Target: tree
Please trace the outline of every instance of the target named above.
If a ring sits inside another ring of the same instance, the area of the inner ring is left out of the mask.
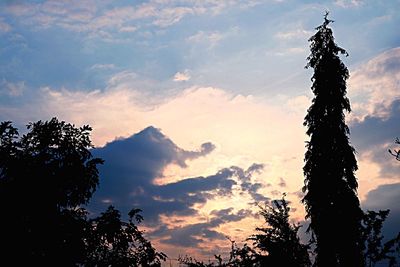
[[[372,267],[376,265],[376,263],[386,260],[390,266],[395,266],[396,262],[397,262],[395,252],[399,252],[400,238],[400,232],[398,236],[382,244],[383,237],[382,230],[383,224],[389,214],[389,210],[381,210],[377,212],[373,211],[368,211],[364,213],[363,220],[363,228],[362,235],[365,246],[364,251],[364,259],[366,266]]]
[[[76,233],[84,231],[85,223],[84,214],[79,206],[88,202],[97,186],[99,180],[97,166],[103,162],[98,158],[93,158],[89,149],[92,147],[89,135],[91,128],[87,126],[76,128],[72,125],[54,118],[45,122],[40,121],[28,124],[28,132],[20,137],[17,129],[12,126],[10,122],[4,122],[0,124],[0,206],[2,217],[0,228],[1,239],[4,246],[2,261],[22,265],[22,261],[28,262],[33,265],[57,265],[61,262],[66,265],[82,260],[84,248],[83,240]]]
[[[298,231],[301,226],[300,224],[291,224],[289,221],[289,214],[290,208],[283,196],[281,200],[274,200],[271,205],[266,204],[264,207],[260,207],[261,209],[260,214],[265,218],[266,227],[259,227],[255,229],[261,233],[253,235],[249,239],[254,241],[253,245],[255,246],[256,250],[260,251],[257,256],[258,262],[260,262],[262,266],[285,266],[300,267],[311,266],[311,263],[308,252],[309,246],[301,243],[298,235]]]
[[[298,231],[301,225],[297,224],[291,224],[289,221],[289,213],[290,209],[289,204],[282,196],[282,200],[274,200],[271,205],[266,203],[265,206],[259,206],[260,210],[260,214],[265,220],[265,227],[257,227],[256,230],[258,233],[251,236],[247,239],[253,241],[252,247],[245,244],[240,248],[235,242],[231,240],[231,252],[227,261],[223,261],[221,255],[213,255],[218,263],[204,263],[187,256],[179,259],[180,263],[184,264],[189,267],[243,267],[280,266],[303,267],[311,266],[311,262],[308,253],[309,245],[301,244],[300,240],[298,236]]]
[[[87,246],[87,255],[84,266],[140,266],[144,267],[151,266],[161,266],[161,261],[165,261],[166,257],[164,253],[158,252],[153,248],[150,242],[143,237],[143,232],[139,230],[134,221],[139,223],[144,219],[139,213],[141,209],[132,209],[129,213],[129,221],[125,222],[121,221],[121,216],[119,211],[111,205],[107,210],[98,217],[94,219],[90,220],[90,227],[87,238],[85,239]]]
[[[111,207],[95,219],[87,219],[87,211],[81,206],[88,203],[99,182],[98,164],[102,164],[104,160],[93,158],[90,150],[92,146],[89,136],[91,129],[88,125],[78,128],[73,125],[53,118],[49,121],[32,123],[27,126],[28,132],[20,137],[17,129],[9,122],[0,123],[0,235],[2,246],[0,262],[12,266],[116,266],[120,267],[135,266],[160,266],[166,255],[156,251],[135,224],[143,220],[138,209],[133,209],[129,214],[129,222],[122,221],[119,211]]]
[[[184,265],[188,267],[259,267],[263,266],[259,261],[258,255],[256,251],[252,248],[245,244],[241,247],[238,246],[235,241],[229,239],[231,243],[231,250],[229,254],[229,258],[224,261],[221,255],[214,255],[214,262],[205,263],[201,261],[199,261],[194,258],[188,256],[180,257],[178,258],[179,263]]]
[[[315,96],[305,118],[304,125],[308,127],[307,134],[311,137],[306,146],[304,173],[305,179],[303,202],[306,208],[307,216],[311,221],[309,228],[312,232],[316,240],[316,266],[363,266],[362,254],[361,227],[362,213],[357,195],[358,184],[354,173],[357,169],[357,165],[354,148],[349,144],[349,129],[345,123],[344,111],[351,112],[349,100],[346,96],[346,81],[349,76],[348,70],[339,57],[340,54],[348,55],[346,51],[335,43],[332,30],[328,26],[332,21],[327,18],[328,13],[326,13],[323,24],[316,28],[317,32],[309,39],[311,52],[306,68],[314,68],[314,73],[311,79],[313,83],[311,89]]]

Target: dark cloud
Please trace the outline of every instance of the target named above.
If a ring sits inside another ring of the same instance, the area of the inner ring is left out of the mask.
[[[392,156],[388,153],[388,149],[395,147],[394,142],[395,138],[400,136],[400,100],[394,100],[388,110],[388,117],[384,118],[373,116],[368,116],[362,121],[354,121],[351,125],[351,139],[357,151],[361,153],[365,152],[372,151],[372,159],[376,162],[381,165],[381,176],[388,177],[398,173],[398,167]],[[393,146],[387,146],[387,144],[393,144]]]
[[[286,187],[287,185],[285,180],[281,177],[280,176],[280,180],[278,184],[280,187]]]
[[[185,247],[192,246],[197,246],[201,243],[209,241],[211,239],[217,239],[221,240],[227,237],[223,234],[211,229],[221,225],[228,222],[234,222],[239,221],[247,217],[252,216],[251,211],[242,209],[237,212],[238,213],[233,213],[233,208],[226,208],[228,209],[216,210],[212,211],[210,214],[212,217],[205,222],[187,225],[183,227],[179,227],[170,229],[164,226],[162,226],[151,234],[153,236],[161,238],[161,242]]]
[[[370,149],[377,145],[384,144],[389,142],[393,142],[396,136],[400,135],[400,100],[394,100],[387,111],[389,116],[384,118],[376,116],[368,116],[361,121],[353,121],[350,126],[351,134],[351,139],[354,144],[356,149],[361,151]]]
[[[146,224],[158,228],[152,235],[162,237],[163,242],[185,246],[197,246],[204,238],[215,239],[223,238],[223,234],[216,232],[213,228],[230,221],[237,221],[252,213],[244,210],[234,213],[232,208],[211,212],[212,219],[205,223],[195,224],[177,228],[160,227],[160,215],[174,216],[197,216],[197,212],[193,207],[197,204],[203,204],[218,196],[232,196],[234,188],[250,195],[255,202],[267,201],[270,199],[257,192],[262,188],[261,183],[252,183],[252,175],[262,172],[264,165],[260,164],[253,164],[247,169],[243,169],[236,166],[221,169],[217,173],[207,176],[192,177],[168,184],[158,185],[154,183],[155,179],[161,177],[164,169],[168,165],[173,163],[185,169],[187,160],[192,160],[212,152],[215,147],[212,143],[205,143],[196,151],[187,151],[178,147],[167,137],[154,127],[149,127],[128,138],[116,140],[107,144],[103,147],[93,151],[94,156],[105,159],[105,164],[100,167],[100,185],[89,208],[95,213],[102,211],[109,205],[113,204],[125,214],[133,207],[142,208]]]
[[[390,184],[382,185],[375,189],[370,191],[367,195],[366,200],[362,204],[363,210],[374,210],[374,211],[390,209],[390,213],[384,225],[383,232],[386,240],[393,238],[400,232],[400,183]]]

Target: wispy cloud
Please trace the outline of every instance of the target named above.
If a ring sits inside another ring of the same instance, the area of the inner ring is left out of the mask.
[[[198,31],[197,33],[187,38],[187,41],[192,42],[198,43],[202,42],[206,42],[210,44],[210,46],[215,46],[223,37],[223,36],[220,32],[214,31],[216,32],[211,32],[207,33],[203,31]]]
[[[284,49],[273,52],[274,55],[279,56],[285,56],[297,54],[302,54],[306,52],[306,49],[303,47],[290,47],[285,49]],[[268,50],[267,54],[271,54],[270,50],[269,52]]]
[[[226,7],[234,7],[237,1],[226,0],[222,1],[150,1],[138,4],[131,4],[109,9],[106,3],[102,3],[92,0],[83,2],[74,0],[73,2],[58,1],[47,1],[39,3],[11,3],[6,6],[4,13],[13,15],[18,20],[30,26],[38,28],[61,27],[67,30],[78,32],[84,32],[94,36],[100,37],[104,36],[104,32],[114,35],[118,33],[135,32],[141,27],[145,28],[151,25],[162,28],[168,27],[178,23],[186,16],[211,14],[216,15],[223,11]],[[253,3],[247,7],[256,5]],[[7,26],[3,25],[3,29]]]
[[[197,44],[204,44],[208,46],[209,48],[213,48],[215,46],[221,41],[227,38],[238,34],[239,30],[239,28],[237,27],[233,27],[231,28],[225,32],[213,31],[209,32],[203,31],[199,31],[196,33],[186,38],[186,41],[189,42]]]
[[[185,70],[182,72],[178,72],[174,75],[173,80],[174,81],[178,82],[182,81],[186,81],[190,80],[191,76],[190,75],[189,70]]]
[[[312,32],[307,30],[301,29],[297,29],[295,30],[289,31],[279,32],[276,34],[275,35],[276,38],[283,40],[303,39],[307,39],[314,33]]]
[[[14,82],[9,82],[4,79],[3,79],[0,84],[0,92],[12,97],[14,97],[21,96],[23,93],[25,89],[25,83],[24,81]]]
[[[341,7],[344,8],[358,7],[364,4],[364,1],[362,0],[336,0],[335,3],[336,5]]]
[[[349,83],[349,94],[353,101],[353,118],[361,119],[366,116],[370,115],[377,116],[384,118],[389,115],[390,107],[393,101],[400,98],[399,86],[400,84],[400,48],[398,47],[386,51],[378,55],[351,72]]]
[[[115,67],[115,65],[113,64],[95,64],[91,66],[90,69],[93,70],[99,69],[102,70],[107,70],[114,69]]]

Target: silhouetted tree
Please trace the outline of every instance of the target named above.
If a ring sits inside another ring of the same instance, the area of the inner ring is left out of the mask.
[[[234,241],[230,240],[231,244],[231,250],[229,254],[229,258],[224,261],[221,255],[214,255],[214,262],[205,263],[201,261],[199,261],[194,258],[188,256],[180,257],[178,258],[179,263],[185,265],[189,267],[261,267],[259,260],[257,257],[257,252],[252,248],[245,244],[240,248]]]
[[[362,213],[357,195],[357,181],[354,173],[357,169],[357,165],[354,148],[349,143],[349,130],[345,122],[344,111],[351,112],[350,103],[346,95],[346,81],[349,76],[348,70],[339,57],[339,53],[347,55],[346,51],[335,43],[332,31],[328,26],[332,21],[327,18],[328,13],[326,13],[323,24],[316,28],[317,32],[309,39],[311,52],[306,68],[314,68],[314,73],[311,79],[313,83],[311,89],[315,96],[305,118],[304,125],[308,127],[307,134],[311,137],[306,146],[304,173],[305,177],[305,184],[302,190],[306,193],[303,199],[306,209],[307,217],[311,219],[310,228],[316,239],[316,265],[324,267],[333,266],[363,266],[361,234],[361,225]]]
[[[260,207],[261,209],[260,214],[265,218],[266,227],[259,227],[255,229],[260,233],[254,235],[248,239],[255,241],[253,244],[258,251],[262,251],[257,254],[257,259],[261,264],[261,266],[287,266],[300,267],[311,266],[311,263],[308,252],[309,246],[301,243],[298,236],[298,231],[301,226],[300,224],[291,224],[289,221],[289,214],[290,208],[283,196],[281,200],[274,200],[271,205],[266,204],[264,207]]]
[[[8,122],[0,123],[0,238],[2,245],[0,264],[10,266],[116,266],[120,267],[135,266],[160,266],[166,255],[156,251],[135,224],[134,220],[139,223],[143,219],[139,214],[140,210],[134,209],[129,214],[129,222],[122,222],[119,211],[111,207],[97,218],[87,219],[87,211],[80,206],[88,203],[99,182],[99,176],[97,165],[103,163],[102,159],[92,157],[90,150],[92,146],[89,136],[91,129],[88,125],[78,128],[53,117],[50,121],[31,123],[27,126],[28,132],[20,137],[17,129]]]
[[[368,211],[364,213],[363,222],[363,229],[362,233],[363,239],[365,245],[364,252],[364,258],[366,266],[372,267],[376,265],[376,263],[386,260],[390,266],[395,266],[396,262],[396,257],[395,253],[399,246],[400,238],[400,232],[397,237],[392,239],[388,241],[383,244],[382,242],[383,238],[382,231],[383,224],[389,214],[389,210],[381,210],[377,212],[373,211]]]
[[[180,263],[184,264],[189,267],[244,267],[261,267],[265,266],[278,267],[282,266],[299,267],[304,267],[311,266],[311,263],[308,252],[309,246],[301,243],[297,234],[301,226],[298,224],[291,224],[289,221],[289,214],[290,208],[288,202],[283,198],[280,200],[274,200],[271,205],[260,206],[260,214],[265,220],[266,226],[255,228],[259,233],[253,235],[247,239],[253,241],[252,247],[245,244],[241,247],[237,246],[235,242],[231,240],[231,251],[227,260],[223,261],[221,255],[214,255],[216,262],[206,263],[197,260],[187,256],[179,259]]]
[[[89,149],[92,147],[89,135],[91,128],[87,126],[76,128],[72,125],[54,118],[49,121],[32,123],[27,126],[28,132],[20,137],[17,129],[12,126],[10,122],[4,122],[0,124],[0,180],[1,240],[4,248],[1,260],[16,266],[20,265],[23,261],[28,262],[32,265],[63,265],[70,266],[75,262],[82,261],[84,254],[84,242],[77,233],[84,231],[85,223],[82,211],[77,207],[88,202],[98,183],[98,176],[97,165],[102,163],[101,159],[93,158]]]
[[[121,221],[121,216],[119,211],[111,206],[97,218],[90,220],[90,228],[88,232],[89,236],[85,239],[87,246],[87,254],[85,266],[118,266],[122,267],[135,266],[140,266],[144,267],[151,266],[161,266],[161,261],[165,261],[166,257],[165,253],[158,252],[154,249],[149,241],[144,238],[143,232],[139,230],[135,224],[134,220],[139,224],[144,218],[139,214],[140,210],[136,209],[131,210],[129,214],[129,221],[125,222]]]

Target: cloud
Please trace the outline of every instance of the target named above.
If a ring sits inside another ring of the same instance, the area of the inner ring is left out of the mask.
[[[185,247],[189,247],[198,246],[202,243],[209,242],[216,239],[221,240],[227,239],[224,234],[214,230],[216,227],[229,222],[236,222],[252,216],[252,213],[248,210],[241,209],[235,214],[232,207],[226,209],[218,210],[214,210],[210,213],[211,217],[206,222],[191,224],[181,227],[172,227],[174,228],[161,227],[152,233],[152,236],[156,236],[160,238],[162,243],[170,244]]]
[[[306,52],[306,49],[303,47],[291,47],[275,52],[274,51],[274,55],[279,56],[286,56],[296,54],[302,54]]]
[[[287,40],[300,39],[308,39],[313,33],[310,31],[309,31],[302,29],[297,29],[295,30],[283,32],[278,32],[275,36],[276,38],[287,41]]]
[[[159,14],[153,22],[154,25],[162,27],[167,27],[177,23],[178,22],[185,16],[188,15],[192,15],[196,13],[196,9],[194,9],[190,7],[166,7],[168,8],[163,8]]]
[[[210,46],[215,46],[223,37],[224,36],[220,33],[216,31],[214,32],[210,32],[198,31],[197,33],[187,38],[187,41],[196,43],[205,42],[210,44]]]
[[[233,27],[231,28],[225,32],[214,31],[210,32],[203,31],[199,31],[193,35],[190,36],[186,38],[186,41],[190,43],[199,44],[204,44],[208,46],[209,48],[213,48],[214,47],[223,40],[227,38],[238,34],[239,30],[239,28],[237,27]]]
[[[107,70],[114,69],[115,67],[115,65],[113,64],[95,64],[91,66],[90,69],[93,70]]]
[[[353,120],[350,126],[352,138],[360,151],[365,151],[377,146],[384,145],[389,143],[393,143],[395,138],[400,135],[400,126],[398,122],[400,121],[400,99],[398,99],[393,101],[385,112],[386,116],[383,118],[378,115],[368,115],[361,120]]]
[[[25,89],[25,83],[24,81],[20,81],[15,83],[11,82],[9,82],[3,79],[1,83],[0,84],[0,93],[6,94],[7,95],[13,97],[21,96],[23,93]]]
[[[5,13],[14,16],[15,19],[29,26],[40,29],[54,27],[60,27],[70,31],[87,33],[89,37],[101,38],[106,41],[116,41],[115,36],[119,33],[135,32],[139,29],[154,26],[161,28],[169,27],[176,24],[189,15],[203,15],[207,14],[216,15],[220,13],[228,7],[234,7],[239,1],[226,0],[216,1],[162,1],[154,0],[141,3],[137,3],[122,5],[111,10],[106,2],[100,2],[92,0],[84,1],[48,1],[33,3],[29,3],[19,2],[6,4]],[[252,2],[246,8],[255,6],[257,4]],[[6,29],[5,23],[3,28]]]
[[[393,178],[398,179],[398,167],[397,163],[392,156],[388,153],[388,149],[393,148],[395,138],[400,136],[400,126],[398,122],[400,121],[400,99],[392,102],[391,104],[385,112],[386,116],[383,118],[378,115],[365,116],[363,120],[353,120],[350,126],[351,134],[351,138],[357,150],[361,155],[361,157],[367,157],[379,164],[381,178]]]
[[[378,55],[359,67],[352,71],[350,76],[348,88],[349,88],[349,96],[352,100],[353,114],[352,112],[351,118],[363,119],[363,117],[370,115],[377,116],[385,118],[389,115],[390,107],[393,101],[400,98],[399,86],[400,82],[400,46],[386,51]]]
[[[284,188],[285,186],[286,188],[287,184],[285,180],[286,179],[284,179],[281,177],[279,178],[280,180],[278,184],[279,186]]]
[[[179,82],[182,81],[186,81],[190,80],[191,77],[188,70],[186,70],[182,72],[177,72],[174,76],[173,81]]]
[[[351,132],[351,139],[356,149],[359,153],[359,160],[377,164],[379,179],[398,179],[396,161],[388,154],[388,149],[393,147],[395,138],[399,136],[400,130],[398,122],[400,118],[398,115],[400,110],[400,95],[398,88],[400,81],[400,48],[393,48],[378,55],[351,72],[348,88],[349,88],[349,96],[352,101],[353,112],[349,116],[349,124]]]
[[[156,179],[163,176],[163,171],[168,165],[173,164],[183,168],[187,167],[186,161],[195,159],[206,155],[212,152],[216,146],[209,142],[202,144],[200,149],[196,151],[187,151],[178,147],[157,129],[153,127],[149,127],[128,138],[121,138],[106,144],[104,147],[93,150],[94,155],[105,159],[105,165],[100,167],[101,185],[94,197],[93,208],[98,209],[111,202],[116,206],[128,211],[132,206],[137,206],[143,209],[147,220],[153,223],[158,221],[161,214],[178,215],[196,215],[197,211],[192,207],[196,204],[205,202],[218,196],[227,196],[232,195],[233,187],[244,181],[251,186],[251,177],[254,172],[259,172],[263,166],[259,164],[252,165],[247,171],[235,166],[221,169],[213,175],[188,178],[164,184],[155,184]],[[252,193],[257,193],[260,186],[247,190]]]
[[[125,215],[132,207],[142,208],[146,226],[151,228],[147,234],[162,244],[171,244],[186,247],[199,248],[212,241],[225,239],[226,234],[220,229],[223,225],[236,222],[254,217],[249,208],[251,203],[245,208],[237,208],[232,203],[227,207],[217,210],[218,205],[212,204],[213,208],[210,212],[200,211],[199,206],[204,205],[221,198],[233,199],[237,193],[250,195],[254,202],[266,201],[270,198],[261,195],[262,184],[253,182],[253,175],[262,173],[264,164],[252,164],[249,168],[245,169],[235,166],[226,167],[211,175],[181,178],[173,182],[161,183],[156,183],[156,179],[162,178],[166,167],[173,165],[183,168],[188,168],[188,162],[210,154],[216,147],[210,142],[203,143],[198,150],[191,151],[180,148],[157,128],[151,126],[127,138],[120,138],[108,143],[104,147],[93,149],[93,155],[105,160],[104,165],[100,166],[100,186],[94,195],[88,209],[93,213],[98,213],[111,204],[122,210]],[[186,223],[181,223],[181,219],[190,218]]]
[[[336,5],[341,7],[344,8],[358,7],[364,4],[364,1],[362,0],[336,0],[335,3]]]

